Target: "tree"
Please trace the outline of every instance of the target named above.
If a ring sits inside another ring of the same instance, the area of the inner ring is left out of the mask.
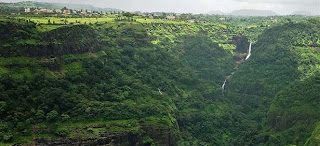
[[[64,7],[60,10],[64,11],[65,10],[69,10],[65,7]]]
[[[55,121],[56,120],[58,116],[58,112],[54,110],[53,110],[47,114],[46,119],[49,121]]]
[[[122,14],[122,15],[126,17],[133,17],[135,15],[129,12],[127,12]]]
[[[69,130],[65,128],[58,128],[55,133],[57,136],[64,137],[68,136],[69,132]]]
[[[44,115],[44,111],[42,110],[38,110],[35,116],[36,116],[37,120],[40,122],[44,120],[45,116]]]
[[[7,106],[6,102],[2,101],[0,101],[0,114],[2,115],[6,110]],[[0,115],[0,117],[1,117],[1,116]]]

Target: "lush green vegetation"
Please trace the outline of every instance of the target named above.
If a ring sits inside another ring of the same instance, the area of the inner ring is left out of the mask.
[[[230,80],[227,96],[234,102],[244,107],[243,111],[253,123],[248,125],[255,125],[250,132],[246,131],[246,137],[251,135],[251,139],[247,141],[247,144],[254,144],[265,143],[273,145],[281,145],[294,144],[303,145],[306,141],[319,119],[317,111],[318,95],[319,86],[317,80],[319,76],[317,68],[319,61],[319,45],[317,40],[319,37],[319,19],[312,19],[307,22],[299,23],[288,23],[284,25],[271,28],[263,33],[263,35],[259,36],[258,41],[254,46],[253,52],[255,55],[246,62],[241,67]],[[307,33],[308,35],[302,35]]]
[[[4,16],[0,18],[0,64],[0,140],[0,144],[21,143],[31,143],[34,138],[72,138],[81,139],[101,137],[101,133],[125,133],[138,134],[144,145],[251,145],[316,145],[319,140],[319,105],[320,23],[318,18],[277,17],[279,24],[269,17],[257,18],[228,18],[224,21],[216,16],[196,16],[183,15],[177,20],[152,19],[126,13],[95,18],[22,16],[12,17]],[[246,52],[250,41],[258,41],[253,45],[252,58],[236,67]],[[221,87],[226,77],[235,71],[234,75],[229,78],[224,92]],[[196,19],[196,23],[187,23],[189,17]]]

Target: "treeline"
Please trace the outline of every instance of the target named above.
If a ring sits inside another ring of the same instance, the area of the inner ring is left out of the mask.
[[[4,5],[0,3],[0,14],[7,14],[16,13],[20,13],[24,12],[24,8],[22,7],[12,7],[4,6]]]

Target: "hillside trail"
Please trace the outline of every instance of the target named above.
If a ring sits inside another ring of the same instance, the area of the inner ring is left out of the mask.
[[[252,45],[253,44],[251,41],[248,49],[248,53],[245,59],[243,60],[242,58],[242,62],[241,60],[234,69],[234,70],[230,75],[226,76],[225,75],[225,80],[222,86],[221,87],[223,95],[225,91],[225,87],[229,78],[231,78],[233,74],[237,71],[239,65],[243,63],[243,62],[247,60],[251,57]]]

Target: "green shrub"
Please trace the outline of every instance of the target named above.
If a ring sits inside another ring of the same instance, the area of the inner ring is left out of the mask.
[[[55,121],[56,120],[58,116],[58,112],[54,110],[53,110],[47,114],[46,119],[49,121]]]
[[[58,128],[55,132],[56,135],[60,137],[67,137],[69,135],[70,131],[68,129],[64,128]]]
[[[144,146],[155,146],[155,144],[153,140],[153,139],[148,136],[146,136],[143,140],[142,142]]]

